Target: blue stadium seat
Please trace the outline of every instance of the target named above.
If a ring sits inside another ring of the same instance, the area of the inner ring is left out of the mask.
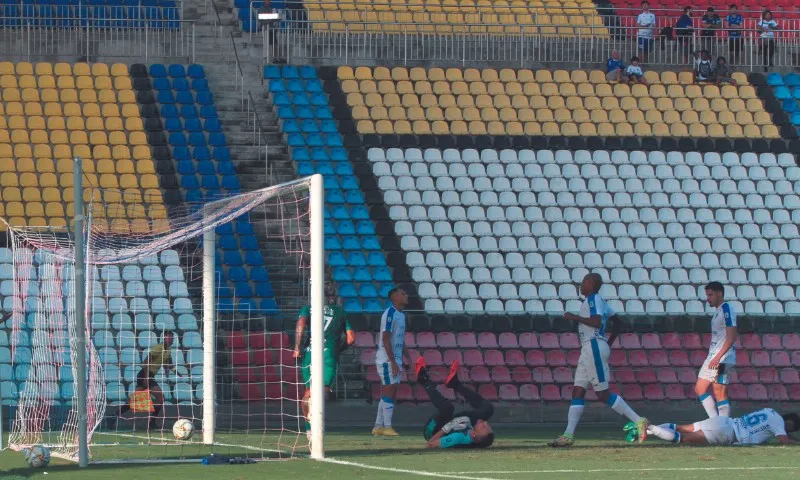
[[[167,77],[167,71],[165,65],[161,64],[152,64],[150,67],[150,75],[155,78],[163,77]]]
[[[234,292],[236,296],[240,298],[249,298],[253,296],[253,292],[251,287],[248,282],[239,282],[235,284]]]
[[[162,104],[171,104],[175,103],[175,98],[173,95],[171,90],[160,90],[157,94],[157,101]]]
[[[189,135],[189,139],[188,141],[190,146],[197,147],[202,147],[207,145],[206,140],[205,134],[202,132],[191,132]]]
[[[189,176],[185,176],[181,177],[181,181],[180,183],[182,188],[187,189],[196,189],[200,188],[199,182],[196,176],[191,175]]]
[[[320,133],[319,124],[314,120],[304,120],[301,125],[301,131],[304,133]]]
[[[181,106],[180,108],[181,116],[187,118],[197,118],[198,116],[196,107],[193,103],[189,103]]]
[[[179,114],[175,106],[176,105],[164,105],[162,106],[161,107],[161,115],[166,118],[175,118],[179,117]]]
[[[260,309],[267,313],[273,314],[277,313],[278,309],[277,304],[274,299],[270,298],[265,298],[267,299],[262,300],[260,304]]]
[[[298,106],[295,111],[297,118],[304,119],[311,119],[316,118],[314,111],[310,106]]]
[[[360,204],[364,204],[365,202],[362,192],[359,190],[348,190],[345,194],[345,202],[352,205]]]
[[[335,121],[331,120],[322,120],[320,125],[320,129],[323,133],[332,134],[338,134],[338,126]]]
[[[332,279],[337,282],[352,281],[353,279],[353,275],[349,268],[345,267],[338,267],[333,269],[332,274]]]
[[[196,172],[194,163],[190,160],[177,161],[177,170],[178,174],[183,175],[194,175]]]
[[[347,266],[348,263],[344,255],[341,252],[336,251],[332,252],[328,252],[327,258],[330,266]]]
[[[241,235],[239,237],[241,249],[246,251],[251,250],[259,250],[260,248],[259,244],[255,236],[251,235]]]
[[[229,266],[243,266],[243,261],[240,253],[237,249],[237,251],[228,251],[224,253],[223,263]]]
[[[329,176],[334,175],[334,170],[332,166],[329,162],[321,162],[316,164],[315,171],[320,174],[324,176]]]
[[[264,260],[263,256],[260,251],[249,251],[245,253],[245,258],[247,265],[254,266],[260,266],[264,265]]]
[[[778,86],[774,88],[774,94],[778,100],[784,100],[792,98],[792,92],[788,87],[784,86]]]
[[[201,105],[213,105],[214,101],[213,100],[213,95],[209,92],[204,92],[202,91],[197,93],[196,102]]]
[[[176,161],[180,161],[191,160],[191,155],[188,147],[184,146],[177,146],[173,148],[173,157]]]
[[[767,81],[768,85],[773,86],[779,86],[784,85],[783,77],[781,74],[777,73],[770,73],[767,77]]]
[[[274,291],[271,283],[267,282],[261,282],[255,284],[255,295],[259,297],[274,297]]]
[[[199,162],[198,163],[197,168],[197,172],[202,175],[215,175],[216,173],[214,163],[209,160],[204,160]]]
[[[291,79],[289,80],[283,80],[282,83],[286,91],[294,93],[304,92],[306,91],[305,87],[304,82],[300,80]]]
[[[293,107],[289,106],[279,106],[277,113],[279,119],[292,119],[297,118],[296,112]]]
[[[186,75],[186,71],[183,65],[177,64],[171,64],[168,68],[168,73],[170,77],[175,78],[184,78]]]
[[[168,140],[169,144],[173,146],[187,146],[187,142],[186,137],[182,131],[180,132],[174,132],[169,134]]]
[[[374,313],[378,313],[382,312],[385,308],[384,302],[374,299],[368,299],[364,301],[363,308],[363,312]]]
[[[784,84],[790,87],[796,87],[800,86],[800,74],[794,73],[790,73],[783,77]]]
[[[325,250],[328,251],[341,250],[342,246],[338,238],[336,237],[326,237],[324,242],[325,246]]]
[[[344,310],[349,313],[360,313],[364,311],[361,302],[356,298],[349,298],[344,301],[343,306]]]
[[[236,175],[223,175],[222,180],[221,187],[225,189],[230,193],[240,190],[240,184]]]
[[[306,79],[317,79],[318,77],[317,73],[316,68],[307,65],[305,66],[301,66],[299,70],[299,74],[301,78]]]
[[[363,298],[377,297],[378,293],[377,289],[371,283],[367,283],[359,286],[358,291],[358,295]]]
[[[267,270],[263,266],[251,268],[250,273],[250,279],[255,282],[269,282],[269,276]]]
[[[337,223],[337,232],[341,235],[352,235],[356,233],[356,229],[355,226],[351,220],[342,220]],[[348,207],[343,207],[346,208]]]
[[[226,161],[230,162],[232,159],[229,150],[224,145],[220,147],[215,147],[213,151],[213,158],[218,161]]]
[[[219,240],[220,249],[221,248],[224,250],[239,250],[239,245],[236,237],[232,235],[222,235]]]
[[[169,132],[176,132],[183,131],[183,126],[179,118],[175,117],[175,118],[169,117],[171,118],[166,118],[164,125],[165,130]]]
[[[339,284],[337,293],[339,297],[347,298],[354,297],[358,297],[358,294],[354,284],[347,282],[343,282]]]
[[[341,246],[342,250],[361,250],[361,245],[359,239],[355,237],[351,236],[347,236],[342,239]]]
[[[220,286],[217,290],[217,296],[220,298],[232,298],[233,296],[233,292],[229,287],[225,286]]]
[[[189,132],[199,132],[203,130],[203,128],[200,122],[199,118],[186,118],[184,124],[184,129]]]
[[[310,162],[297,162],[297,171],[298,175],[302,177],[311,175],[315,173],[315,170],[313,166]]]
[[[190,91],[178,91],[176,97],[176,103],[183,105],[193,105],[195,101]]]
[[[220,132],[210,132],[209,135],[208,144],[212,146],[217,147],[225,146],[226,142],[225,135]]]
[[[253,226],[249,219],[243,216],[238,220],[236,221],[235,226],[236,232],[242,235],[254,235],[255,233]]]
[[[310,100],[308,96],[305,91],[299,93],[295,93],[291,95],[291,101],[293,105],[300,106],[306,106],[311,104]]]
[[[287,92],[287,85],[280,79],[272,79],[267,82],[267,91],[275,93],[278,92]]]
[[[353,280],[359,282],[367,282],[373,280],[373,275],[368,267],[359,267],[354,269]]]
[[[235,167],[232,162],[228,161],[218,161],[216,170],[218,174],[225,176],[232,175],[236,175],[236,171]],[[224,176],[223,178],[223,185],[224,183]]]
[[[210,119],[206,119],[203,125],[204,129],[209,132],[219,132],[222,130],[218,118],[212,118]]]
[[[314,117],[321,120],[332,119],[333,115],[332,111],[329,106],[318,106],[314,107],[313,114]]]
[[[340,182],[342,190],[360,190],[359,184],[355,176],[350,175],[342,177]]]
[[[281,70],[281,74],[284,78],[293,79],[299,78],[299,73],[297,67],[290,65],[284,65]]]
[[[154,89],[161,91],[167,91],[172,90],[172,86],[169,79],[165,77],[155,78],[153,84]]]
[[[205,72],[203,66],[197,64],[193,64],[188,66],[187,72],[189,77],[196,79],[205,78]]]
[[[193,79],[191,82],[191,89],[199,92],[204,91],[202,92],[209,91],[209,87],[208,82],[207,80],[203,78],[204,79]]]
[[[177,78],[173,80],[173,89],[177,91],[186,91],[190,90],[189,82],[184,78]]]
[[[352,218],[357,220],[370,219],[369,212],[367,207],[363,205],[356,205],[350,208],[350,214]]]
[[[264,79],[279,79],[282,77],[281,73],[281,69],[279,66],[269,65],[264,66]]]
[[[375,251],[369,253],[368,258],[368,264],[371,266],[376,266],[381,267],[386,266],[386,260],[384,255],[382,251],[373,252]]]
[[[384,282],[391,282],[393,279],[391,270],[387,267],[375,267],[372,272],[372,276],[374,280]]]
[[[346,256],[347,258],[347,265],[354,266],[363,266],[367,265],[367,260],[362,252],[358,251],[359,252],[348,252]]]
[[[360,220],[355,227],[358,234],[365,235],[376,235],[375,227],[373,222],[369,220]]]
[[[361,243],[361,247],[365,250],[380,250],[381,246],[379,241],[377,237],[373,235],[366,235],[362,237]]]

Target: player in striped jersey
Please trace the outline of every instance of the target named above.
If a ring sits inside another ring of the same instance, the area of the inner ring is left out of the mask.
[[[736,313],[724,299],[724,286],[718,282],[711,282],[704,287],[708,304],[716,310],[711,320],[711,339],[708,356],[701,368],[695,387],[695,391],[709,418],[720,416],[730,416],[730,401],[727,394],[727,386],[736,362],[735,342],[738,336],[736,320]],[[713,399],[708,391],[712,383],[714,395]]]
[[[400,382],[404,355],[404,345],[406,325],[406,317],[403,311],[408,302],[408,294],[402,288],[395,288],[390,291],[388,296],[392,304],[383,314],[381,321],[381,327],[376,354],[376,365],[382,384],[382,397],[379,403],[375,424],[372,431],[373,435],[392,436],[399,435],[392,427],[392,419],[397,386]]]
[[[795,413],[780,415],[772,408],[765,408],[737,418],[717,416],[691,424],[680,425],[672,424],[652,425],[648,426],[648,434],[656,436],[661,439],[675,443],[683,443],[721,445],[745,444],[752,445],[766,443],[770,438],[774,437],[782,444],[800,443],[800,441],[789,436],[790,433],[800,430],[800,416]]]

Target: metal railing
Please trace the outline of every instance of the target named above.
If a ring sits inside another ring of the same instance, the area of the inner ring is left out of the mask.
[[[571,63],[581,68],[605,64],[613,50],[618,50],[626,64],[629,58],[640,53],[637,40],[638,27],[618,27],[609,34],[609,27],[580,26],[569,35],[558,35],[552,32],[553,24],[507,25],[464,24],[457,26],[464,34],[437,32],[435,24],[395,23],[389,28],[380,23],[341,23],[342,30],[331,30],[328,22],[291,21],[275,32],[270,42],[262,31],[265,63],[276,55],[292,62],[327,61],[336,64],[368,64],[425,65],[429,62],[454,65],[474,65],[482,62],[493,65],[523,68],[536,63],[553,64]],[[783,30],[785,35],[769,43],[758,37],[741,38],[741,51],[731,63],[735,67],[756,70],[766,66],[785,67],[800,67],[800,23],[793,30]],[[712,54],[730,57],[729,41],[721,35],[711,38],[701,36],[698,30],[691,35],[677,39],[655,35],[645,63],[651,65],[689,67],[694,63],[693,53],[701,48],[708,48]],[[770,44],[775,46],[771,60],[768,55]],[[516,29],[518,33],[507,33],[510,27]]]
[[[136,58],[148,63],[160,58],[191,63],[195,58],[195,22],[171,20],[169,22],[181,25],[177,28],[153,28],[140,26],[140,22],[125,20],[109,20],[107,25],[80,24],[87,19],[39,18],[39,25],[29,23],[16,26],[16,18],[0,17],[0,42],[3,46],[3,57],[24,60],[52,60],[60,56],[85,57],[89,61]],[[42,26],[41,22],[48,20],[59,21],[74,20],[74,26]]]

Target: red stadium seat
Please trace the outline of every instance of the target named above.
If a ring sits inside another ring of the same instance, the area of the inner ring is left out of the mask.
[[[562,401],[563,400],[571,400],[572,398],[572,393],[574,386],[575,385],[570,384],[568,385],[563,385],[560,392]],[[588,390],[587,395],[589,391],[594,391],[592,390]]]
[[[269,336],[270,347],[277,349],[287,349],[292,348],[289,342],[289,336],[285,333],[270,333]]]
[[[564,352],[560,350],[552,350],[547,352],[547,364],[550,366],[567,366],[566,356]]]
[[[247,344],[244,332],[240,331],[232,331],[225,335],[225,343],[227,348],[232,349],[247,349]]]
[[[687,351],[679,350],[670,350],[668,357],[670,365],[679,367],[682,366],[687,366],[692,365],[686,352]]]
[[[374,365],[375,361],[376,349],[366,349],[361,351],[360,358],[360,363],[363,365]]]
[[[459,369],[459,374],[458,372],[459,378],[460,380],[465,383],[471,382],[473,381],[470,374],[470,369],[469,367],[461,366]],[[449,372],[449,369],[445,369],[445,370]]]
[[[694,366],[699,367],[704,363],[708,355],[706,351],[699,350],[695,350],[690,353],[690,364]]]
[[[683,386],[679,384],[666,384],[665,387],[665,397],[670,400],[683,400],[687,398]]]
[[[561,392],[560,388],[556,385],[548,384],[550,385],[544,385],[541,390],[541,394],[543,399],[547,401],[561,401]]]
[[[297,360],[293,358],[293,351],[286,349],[274,349],[270,351],[257,351],[254,355],[256,364],[267,364],[274,363],[280,365],[295,365]]]
[[[747,399],[755,401],[761,401],[768,400],[767,390],[765,386],[760,384],[752,384],[747,387]]]
[[[644,369],[636,372],[636,378],[639,383],[644,384],[657,383],[657,378],[656,371],[652,369]]]
[[[559,343],[561,348],[568,349],[580,349],[581,347],[577,334],[570,332],[568,333],[562,333],[559,337]]]
[[[627,359],[627,357],[624,351],[617,349],[616,350],[612,350],[610,354],[609,361],[610,366],[615,367],[624,367],[629,365]]]
[[[553,378],[556,383],[573,383],[574,379],[572,369],[565,367],[557,367],[553,369]]]
[[[257,383],[261,381],[262,377],[262,368],[256,367],[244,366],[246,367],[236,367],[234,370],[234,380],[238,383]]]
[[[478,347],[477,340],[473,332],[459,332],[456,339],[459,348],[474,348]]]
[[[745,334],[740,337],[742,344],[743,348],[754,350],[758,350],[762,349],[762,345],[761,338],[758,334],[751,333],[749,334]]]
[[[703,350],[708,350],[710,346],[711,341],[711,337],[710,333],[705,333],[701,335],[701,341]]]
[[[429,376],[432,381],[436,383],[443,383],[446,379],[449,372],[449,368],[442,366],[430,366],[429,369]]]
[[[421,357],[422,355],[419,350],[413,349],[407,349],[406,351],[410,361],[410,364],[413,365],[416,363],[417,359]]]
[[[759,370],[759,376],[761,383],[766,384],[780,383],[780,378],[777,369],[773,368],[765,368]]]
[[[747,388],[744,384],[730,384],[728,387],[728,393],[729,397],[733,400],[743,400],[747,399],[748,395]]]
[[[633,350],[641,348],[641,344],[638,335],[634,333],[625,333],[620,336],[620,344],[624,349],[628,349]]]
[[[371,383],[380,382],[381,380],[376,368],[368,368],[366,374],[366,378],[367,382]]]
[[[431,332],[420,332],[416,334],[417,348],[435,348],[437,347],[435,335]]]
[[[658,350],[662,349],[660,339],[658,335],[654,333],[644,333],[641,339],[642,347],[649,350],[658,349]]]
[[[426,402],[431,401],[425,389],[422,385],[416,384],[412,389],[414,401],[419,402]]]
[[[481,384],[477,390],[479,394],[487,400],[491,402],[493,401],[497,401],[499,398],[496,386],[490,383],[488,384]]]
[[[373,384],[371,388],[371,396],[373,401],[378,401],[381,399],[382,395],[382,385],[380,384]]]
[[[500,334],[498,341],[500,348],[517,348],[520,346],[518,342],[517,337],[514,333],[508,332],[504,332]],[[485,348],[495,348],[495,346],[487,345],[485,347],[481,343],[481,338],[479,335],[479,345]]]
[[[511,373],[507,367],[501,366],[494,366],[491,370],[491,376],[492,382],[499,383],[511,383]]]
[[[437,350],[425,350],[423,354],[423,358],[425,359],[425,363],[429,366],[438,366],[443,364],[442,354]]]
[[[283,376],[282,373],[283,373],[281,368],[276,366],[265,366],[261,368],[261,376],[265,382],[276,382],[281,381]],[[375,381],[381,381],[378,377],[375,369],[369,369],[368,371],[375,372]]]
[[[456,396],[455,391],[443,385],[438,385],[437,389],[446,399],[451,400],[456,400]]]
[[[512,377],[512,381],[516,383],[532,383],[533,379],[532,373],[530,369],[524,366],[518,366],[513,368],[511,373]]]
[[[688,384],[695,385],[697,378],[698,370],[690,368],[680,368],[678,371],[678,379],[680,383],[684,384]]]
[[[657,372],[657,378],[659,383],[666,384],[673,384],[678,383],[678,379],[677,374],[675,370],[670,368],[660,368]]]
[[[542,333],[538,337],[540,348],[547,349],[559,349],[560,346],[557,334],[550,332]]]
[[[795,401],[800,401],[800,385],[794,384],[796,385],[790,385],[788,389],[788,392],[790,400]]]
[[[506,363],[502,353],[499,350],[492,349],[486,350],[485,355],[485,362],[488,366],[492,366],[505,365]]]
[[[305,391],[304,387],[298,384],[292,384],[290,385],[286,385],[284,389],[284,395],[287,399],[292,401],[296,401],[302,398]]]
[[[467,350],[464,355],[464,362],[463,360],[464,365],[471,366],[484,365],[483,356],[479,350]]]
[[[526,365],[524,354],[519,350],[507,350],[505,357],[505,361],[508,366],[521,366]]]
[[[789,395],[787,389],[784,385],[778,384],[772,384],[767,386],[767,395],[771,401],[789,401]]]
[[[795,333],[791,333],[783,336],[783,345],[785,349],[792,350],[800,350],[800,335]]]
[[[664,400],[665,396],[661,385],[657,384],[650,384],[645,386],[644,391],[644,395],[646,399],[651,401],[656,400]]]
[[[791,361],[793,366],[800,367],[800,351],[794,351],[791,356]]]
[[[499,396],[500,400],[507,401],[520,401],[520,396],[517,388],[515,385],[507,384],[502,384],[499,389]]]
[[[617,382],[622,383],[637,383],[635,371],[628,369],[617,369],[612,371],[612,376]]]
[[[574,367],[578,365],[581,351],[579,350],[570,350],[567,354],[567,364],[570,366]]]
[[[519,346],[524,349],[536,349],[540,348],[538,338],[536,334],[531,332],[528,332],[520,334],[519,339]]]
[[[683,334],[681,342],[683,348],[692,350],[697,349],[703,349],[702,345],[701,340],[699,335],[695,333],[686,333],[688,334]]]
[[[258,384],[250,384],[244,383],[239,385],[239,395],[242,400],[249,401],[254,401],[263,400],[260,391]]]
[[[480,348],[498,348],[498,343],[497,338],[494,333],[487,332],[483,332],[478,335],[477,344]],[[508,332],[504,332],[501,336],[505,334],[510,333],[510,337],[513,338],[516,344],[516,336],[512,333]],[[505,348],[515,348],[513,347],[502,347]]]
[[[637,367],[648,366],[649,362],[646,353],[642,350],[633,350],[628,353],[628,359],[631,366]]]
[[[249,351],[245,350],[235,350],[231,352],[231,364],[235,366],[240,366],[238,365],[246,366],[250,365],[250,358]]]
[[[750,384],[759,383],[759,377],[758,373],[755,369],[749,368],[744,369],[739,369],[737,372],[739,383]]]
[[[780,381],[785,384],[800,384],[800,374],[797,369],[793,368],[783,368],[780,372]]]
[[[771,357],[771,364],[775,367],[786,367],[791,366],[792,363],[789,354],[785,351],[773,351]]]
[[[406,348],[416,348],[417,346],[416,339],[413,333],[411,332],[406,332],[404,336],[404,344]]]
[[[737,352],[736,359],[737,360],[736,364],[738,368],[751,366],[750,357],[747,351],[741,351]]]
[[[761,367],[770,365],[770,356],[768,352],[759,350],[760,351],[754,351],[751,355],[751,359],[753,366]]]
[[[285,393],[283,388],[281,384],[266,384],[264,391],[264,397],[268,400],[278,400],[282,399]],[[252,399],[255,400],[264,400],[262,399]]]
[[[257,332],[249,334],[249,344],[251,349],[263,349],[268,347],[269,343],[267,336],[264,332]]]
[[[534,367],[547,365],[545,358],[544,352],[537,350],[529,350],[526,354],[526,364]]]
[[[396,397],[397,401],[414,401],[414,394],[411,385],[404,383],[400,383],[397,387]]]
[[[661,339],[661,343],[664,349],[672,350],[673,349],[678,349],[682,348],[681,343],[680,335],[676,333],[667,333],[662,335]]]
[[[655,366],[666,366],[670,365],[670,363],[666,351],[662,350],[653,350],[649,352],[648,358],[650,365]]]
[[[780,336],[775,334],[765,334],[762,338],[763,345],[765,349],[770,350],[782,350],[783,348],[782,342]]]
[[[641,387],[637,384],[628,384],[624,385],[623,384],[622,393],[623,398],[627,401],[637,401],[643,399],[643,395]]]
[[[532,384],[525,384],[520,387],[519,393],[521,400],[530,401],[539,401],[540,397],[539,390],[537,386]]]
[[[356,332],[355,347],[360,347],[367,348],[376,346],[374,339],[373,334],[369,332]]]
[[[545,384],[549,384],[554,382],[552,371],[546,367],[537,367],[532,370],[533,381],[537,383]]]
[[[464,361],[462,354],[460,350],[445,350],[443,357],[443,364],[450,366],[453,362],[458,361],[468,366],[481,365],[483,360],[477,360],[476,357],[473,353],[470,358],[469,362]],[[471,352],[477,352],[474,350],[470,350],[472,351],[467,351],[467,355]],[[480,352],[478,352],[478,359],[480,356]]]
[[[451,332],[442,332],[437,335],[436,339],[438,347],[443,348],[456,348],[457,344],[455,334]]]

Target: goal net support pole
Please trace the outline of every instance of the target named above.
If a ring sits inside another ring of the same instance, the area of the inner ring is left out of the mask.
[[[87,380],[86,357],[86,311],[85,307],[86,291],[86,275],[84,233],[84,215],[82,178],[83,176],[82,159],[78,156],[74,161],[73,173],[74,181],[74,233],[75,263],[74,267],[75,277],[75,316],[76,348],[75,357],[77,365],[75,370],[76,376],[75,383],[77,407],[78,459],[79,467],[87,468],[89,459],[88,449]]]
[[[324,263],[325,259],[324,244],[324,191],[322,175],[316,174],[311,177],[310,184],[310,203],[309,207],[310,227],[310,265],[311,363],[311,403],[310,407],[312,435],[311,442],[311,458],[320,460],[324,458],[325,388],[323,380],[324,376],[324,328],[323,324],[324,304]]]
[[[215,277],[216,273],[215,266],[215,229],[207,229],[203,236],[203,369],[203,443],[209,445],[214,444],[216,407],[216,401],[215,388],[216,384],[215,365],[215,341],[216,337],[215,312]]]

